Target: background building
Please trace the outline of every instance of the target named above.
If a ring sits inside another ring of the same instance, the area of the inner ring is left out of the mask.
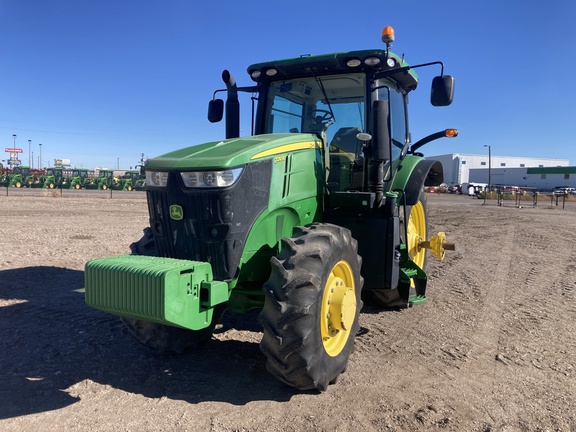
[[[500,156],[491,155],[490,160],[488,155],[466,154],[448,154],[435,156],[427,156],[427,158],[441,161],[444,171],[444,183],[451,184],[482,183],[496,185],[509,185],[529,187],[535,187],[541,189],[551,189],[557,186],[567,186],[576,187],[576,167],[569,166],[569,160],[565,159],[531,158],[526,157]]]

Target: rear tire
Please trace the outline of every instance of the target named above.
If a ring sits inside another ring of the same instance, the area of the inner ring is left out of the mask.
[[[415,205],[406,207],[406,215],[400,219],[400,235],[407,246],[408,256],[423,270],[425,270],[427,249],[423,248],[419,248],[419,242],[427,240],[428,222],[427,199],[423,188]],[[402,300],[398,296],[397,301],[392,303],[388,292],[373,290],[369,294],[370,303],[380,307],[395,307],[401,304],[403,308],[407,306],[406,299]],[[414,283],[412,280],[410,283],[399,281],[399,286],[397,290],[407,292],[413,291]],[[407,220],[407,229],[404,228]]]
[[[316,389],[323,392],[345,370],[354,345],[354,339],[359,327],[359,312],[363,305],[360,294],[364,280],[360,275],[361,259],[357,252],[357,243],[346,228],[328,224],[315,224],[309,227],[296,227],[294,237],[282,239],[282,252],[271,260],[272,269],[270,278],[264,286],[265,304],[259,319],[264,328],[264,335],[260,346],[267,359],[267,370],[282,382],[301,390]]]
[[[130,334],[136,338],[139,342],[148,348],[156,352],[163,353],[181,353],[188,349],[196,348],[210,340],[215,327],[220,320],[225,309],[225,304],[215,306],[213,313],[212,320],[209,326],[203,329],[197,331],[140,320],[122,317],[121,319]],[[136,255],[157,256],[158,254],[151,228],[145,228],[143,237],[138,241],[130,245],[131,255]]]
[[[424,191],[422,190],[419,196],[418,202],[414,205],[407,208],[407,218],[408,222],[407,229],[407,241],[408,255],[420,268],[425,269],[426,261],[426,253],[427,249],[419,247],[419,243],[427,240],[428,222],[427,199]],[[402,231],[402,235],[404,236],[404,231]]]

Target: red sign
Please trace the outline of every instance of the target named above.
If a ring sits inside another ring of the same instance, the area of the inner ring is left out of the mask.
[[[14,153],[23,153],[23,150],[18,148],[7,148],[6,147],[5,152]]]

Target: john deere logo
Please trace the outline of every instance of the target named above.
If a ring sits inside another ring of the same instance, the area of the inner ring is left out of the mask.
[[[170,211],[170,217],[174,220],[182,220],[184,215],[182,207],[178,205],[171,205],[169,209]]]

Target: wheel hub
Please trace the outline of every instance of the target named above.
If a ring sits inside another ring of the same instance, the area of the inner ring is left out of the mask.
[[[424,263],[425,251],[420,249],[419,244],[426,239],[426,217],[424,208],[421,202],[419,202],[413,206],[409,217],[407,229],[408,238],[407,241],[408,253],[410,257],[416,264],[422,268]]]
[[[349,264],[344,261],[340,261],[332,270],[328,278],[325,288],[323,298],[321,314],[321,328],[323,344],[326,351],[330,356],[335,356],[339,354],[345,346],[347,342],[355,319],[357,306],[353,274]]]

